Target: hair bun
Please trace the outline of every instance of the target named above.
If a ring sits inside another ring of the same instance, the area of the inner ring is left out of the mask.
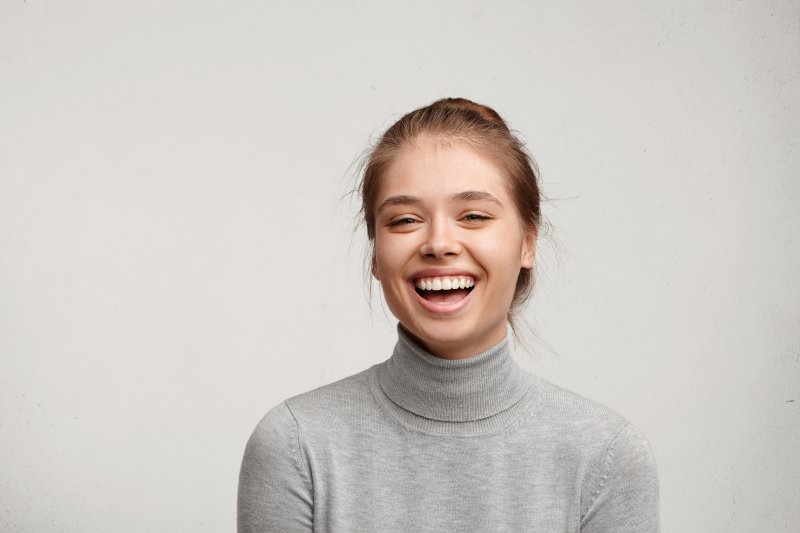
[[[429,107],[432,109],[450,109],[471,112],[477,114],[482,120],[496,124],[500,124],[507,129],[507,125],[500,115],[493,109],[464,98],[444,98],[432,103]]]

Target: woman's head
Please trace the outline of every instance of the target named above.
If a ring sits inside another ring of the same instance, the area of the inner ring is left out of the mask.
[[[406,114],[386,131],[367,157],[360,187],[364,220],[372,249],[372,272],[380,281],[390,307],[405,328],[429,345],[437,338],[446,342],[439,346],[443,351],[457,339],[479,341],[483,332],[493,338],[499,331],[498,315],[502,320],[502,331],[529,296],[532,286],[532,264],[536,238],[541,220],[540,197],[536,167],[530,155],[494,110],[464,99],[444,99]],[[426,291],[426,283],[454,285],[460,272],[468,285],[472,276],[476,287]]]

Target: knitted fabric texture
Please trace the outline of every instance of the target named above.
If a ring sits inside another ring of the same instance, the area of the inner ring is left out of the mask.
[[[509,336],[491,349],[468,359],[446,360],[426,352],[398,327],[398,341],[391,358],[355,375],[289,399],[270,410],[257,426],[247,444],[241,467],[238,500],[238,532],[499,532],[659,532],[657,471],[651,448],[638,430],[614,411],[527,373],[514,361]]]

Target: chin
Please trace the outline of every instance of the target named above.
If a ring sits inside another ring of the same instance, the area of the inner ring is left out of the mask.
[[[477,331],[472,324],[459,324],[455,321],[438,321],[432,324],[423,324],[415,323],[410,326],[401,321],[402,326],[434,355],[443,355],[447,352],[456,351],[460,353],[467,352],[477,354],[487,348],[481,345],[481,339],[488,335],[489,331]]]

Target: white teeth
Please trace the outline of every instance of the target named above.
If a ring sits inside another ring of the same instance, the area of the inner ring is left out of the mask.
[[[470,277],[462,276],[456,277],[443,277],[421,278],[416,281],[415,285],[418,289],[425,290],[430,290],[437,291],[470,288],[474,286],[475,280]]]

